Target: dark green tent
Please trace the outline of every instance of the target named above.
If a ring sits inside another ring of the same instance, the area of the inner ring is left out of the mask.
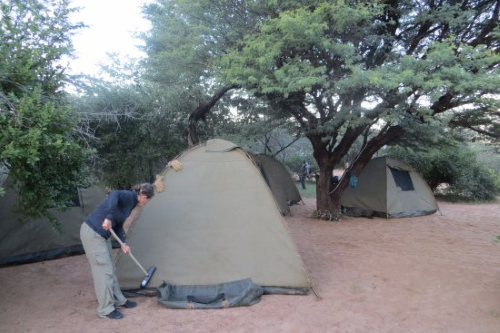
[[[170,293],[179,286],[184,286],[197,296],[205,297],[219,287],[235,286],[236,281],[243,281],[243,285],[257,286],[266,292],[275,293],[306,293],[310,287],[308,276],[284,219],[270,190],[251,156],[234,144],[223,140],[210,140],[184,152],[177,158],[184,164],[181,172],[168,168],[161,173],[166,190],[159,193],[143,208],[138,212],[129,229],[127,240],[139,262],[144,266],[157,265],[157,270],[150,282],[149,287],[157,288],[166,283],[169,296],[174,299],[171,303],[164,299],[172,308],[187,302],[186,298],[180,300]],[[128,256],[120,253],[116,259],[118,281],[124,290],[137,290],[144,277],[143,273]],[[243,286],[237,283],[237,289]]]
[[[86,189],[74,189],[79,198],[75,198],[75,206],[64,212],[53,212],[62,226],[61,232],[54,231],[48,220],[43,219],[31,220],[20,223],[14,213],[13,208],[17,202],[17,195],[14,190],[8,188],[4,196],[0,197],[0,266],[20,264],[58,258],[67,255],[83,253],[79,234],[81,225],[85,218],[105,197],[106,193],[104,189],[97,186]],[[6,169],[0,177],[0,184],[6,187],[8,180]]]
[[[371,160],[357,178],[357,182],[351,182],[353,186],[349,186],[344,192],[341,198],[342,205],[347,214],[359,212],[369,212],[372,214],[388,218],[394,218],[414,216],[427,215],[435,213],[438,209],[436,201],[431,189],[426,182],[415,170],[405,163],[389,157],[379,157]]]
[[[302,200],[300,194],[294,181],[287,169],[275,158],[271,156],[262,154],[250,154],[254,161],[261,170],[263,176],[270,188],[276,200],[283,215],[286,215],[290,213],[290,206],[298,203]]]

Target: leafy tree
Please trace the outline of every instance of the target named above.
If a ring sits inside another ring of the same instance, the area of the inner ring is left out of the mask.
[[[481,142],[476,142],[469,145],[470,149],[472,149],[476,153],[478,157],[478,161],[486,167],[492,170],[500,177],[500,145],[496,145],[484,144]]]
[[[145,17],[151,21],[152,30],[144,36],[147,58],[144,62],[145,79],[164,88],[165,100],[170,100],[169,104],[175,104],[175,110],[184,115],[188,123],[188,145],[192,146],[205,139],[227,130],[232,132],[231,106],[236,105],[241,108],[245,108],[253,104],[238,95],[232,96],[232,92],[239,86],[214,80],[218,67],[214,66],[215,60],[219,58],[240,39],[255,23],[256,18],[247,12],[247,4],[243,1],[221,1],[157,0],[144,7]]]
[[[459,3],[452,1],[382,1],[376,2],[354,1],[308,1],[307,6],[302,2],[285,2],[290,6],[270,9],[275,15],[266,16],[257,33],[250,34],[220,62],[225,69],[224,80],[243,87],[267,100],[271,106],[267,114],[295,119],[298,129],[311,141],[320,170],[318,186],[318,210],[338,210],[340,194],[348,185],[349,176],[358,174],[375,153],[384,146],[401,138],[409,131],[416,133],[431,126],[437,131],[434,137],[444,136],[447,126],[464,126],[479,133],[498,137],[498,100],[491,97],[498,92],[499,82],[498,69],[498,19],[499,1],[466,1]],[[357,140],[363,141],[340,186],[330,199],[328,193],[328,182],[333,169],[349,151]]]
[[[297,137],[290,133],[290,129],[287,124],[281,125],[276,122],[255,122],[246,126],[241,126],[241,130],[229,139],[252,152],[274,156],[278,160],[292,173],[298,173],[302,166],[304,160],[310,161],[311,169],[311,173],[316,173],[318,169],[316,164],[312,156],[312,148],[310,142],[305,138]]]
[[[496,97],[500,91],[499,60],[499,20],[500,0],[450,1],[445,0],[329,1],[314,0],[296,1],[276,1],[158,0],[150,9],[169,9],[160,14],[164,19],[153,20],[152,35],[163,36],[150,45],[150,61],[172,57],[172,61],[162,64],[178,67],[180,82],[188,75],[198,94],[205,96],[216,87],[241,88],[249,97],[260,99],[263,106],[260,111],[270,120],[293,121],[296,135],[308,137],[321,173],[317,185],[317,208],[322,211],[334,211],[339,208],[341,192],[348,186],[349,176],[358,174],[376,152],[386,145],[404,139],[406,134],[421,138],[424,134],[431,134],[428,141],[436,143],[447,135],[450,128],[459,127],[495,138],[499,137],[499,101]],[[342,182],[331,195],[327,190],[332,169],[349,154],[353,156]],[[156,65],[158,75],[172,72]],[[184,89],[191,91],[191,86],[185,84]]]
[[[69,15],[74,9],[69,8],[68,1],[39,1],[3,0],[0,5],[0,163],[8,168],[10,182],[19,192],[20,219],[31,217],[36,218],[44,216],[56,224],[56,218],[46,209],[50,208],[65,209],[73,197],[76,187],[85,185],[84,180],[87,174],[84,165],[87,154],[86,150],[81,148],[73,136],[74,121],[63,90],[65,75],[61,61],[62,57],[71,54],[72,47],[70,38],[72,33],[82,26],[69,24]]]
[[[85,86],[81,86],[80,95],[74,98],[75,111],[87,126],[86,137],[90,138],[89,145],[95,148],[96,152],[94,168],[103,182],[108,186],[114,188],[131,188],[135,183],[147,181],[153,182],[157,173],[175,156],[186,146],[186,122],[179,119],[178,115],[170,111],[163,101],[163,94],[154,88],[132,83],[128,79],[121,83],[115,81],[111,83],[101,79],[88,79]],[[125,71],[120,74],[123,80]]]

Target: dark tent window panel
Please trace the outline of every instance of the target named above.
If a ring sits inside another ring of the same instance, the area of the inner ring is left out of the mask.
[[[390,168],[393,177],[395,181],[396,185],[404,191],[415,191],[414,186],[410,175],[408,171],[400,170],[392,168]]]

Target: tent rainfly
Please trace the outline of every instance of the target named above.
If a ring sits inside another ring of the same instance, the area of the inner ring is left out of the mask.
[[[354,187],[349,186],[344,192],[341,198],[341,203],[345,213],[349,215],[356,215],[369,216],[373,215],[382,216],[388,218],[396,218],[434,214],[438,209],[436,201],[431,189],[426,182],[415,170],[405,163],[389,157],[379,157],[371,160],[361,172]]]
[[[310,289],[310,281],[285,221],[269,188],[251,157],[243,150],[231,142],[214,139],[187,150],[178,157],[184,168],[178,172],[167,167],[161,174],[166,189],[158,194],[135,215],[128,232],[127,242],[133,250],[134,255],[144,266],[155,265],[157,269],[148,286],[160,291],[159,302],[168,308],[214,308],[249,305],[259,301],[261,293],[280,293],[307,294]],[[137,291],[144,274],[127,255],[119,253],[116,260],[117,276],[122,289],[129,292]]]

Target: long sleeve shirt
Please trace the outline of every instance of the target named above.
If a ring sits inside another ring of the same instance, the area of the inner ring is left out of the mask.
[[[108,240],[111,235],[110,232],[102,228],[102,223],[106,218],[110,220],[112,224],[112,228],[120,239],[125,243],[125,233],[123,228],[123,224],[130,215],[132,211],[138,203],[138,199],[137,195],[134,191],[124,190],[114,190],[109,193],[104,201],[91,213],[87,217],[85,222],[95,231],[104,238]]]

